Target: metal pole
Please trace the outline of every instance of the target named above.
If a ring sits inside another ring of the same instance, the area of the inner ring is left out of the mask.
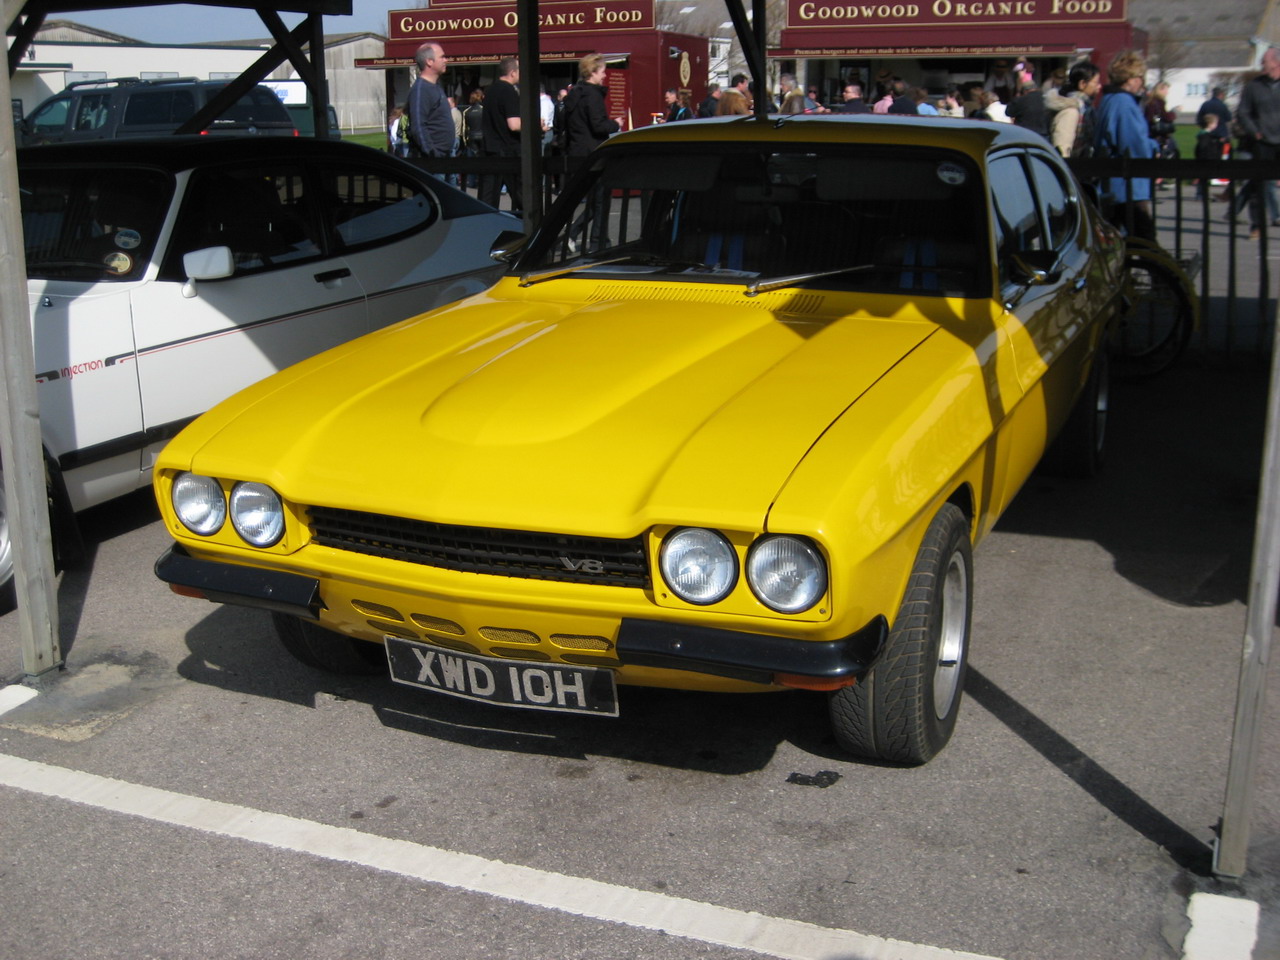
[[[1280,342],[1274,341],[1260,493],[1245,631],[1231,752],[1220,835],[1215,845],[1213,870],[1216,875],[1231,878],[1242,877],[1245,871],[1252,810],[1255,774],[1265,709],[1266,677],[1274,630],[1280,569]]]
[[[4,373],[0,399],[0,449],[2,455],[5,508],[13,550],[23,668],[28,676],[39,676],[58,667],[63,662],[58,637],[52,545],[36,387],[31,324],[26,289],[26,271],[13,125],[5,122],[0,128],[0,234],[4,241],[0,249],[0,352]],[[9,101],[12,87],[7,70],[0,81],[0,103]],[[6,20],[12,5],[5,3]]]
[[[540,224],[542,217],[542,138],[540,100],[541,87],[540,40],[538,27],[537,0],[518,0],[517,9],[519,18],[518,31],[518,55],[520,64],[521,146],[521,198],[512,197],[513,203],[522,198],[523,204],[525,233],[532,233]]]

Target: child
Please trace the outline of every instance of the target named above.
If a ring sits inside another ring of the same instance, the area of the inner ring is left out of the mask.
[[[1195,160],[1215,160],[1229,158],[1229,153],[1224,151],[1224,144],[1228,152],[1230,148],[1230,141],[1222,137],[1219,128],[1219,118],[1216,114],[1205,112],[1201,119],[1201,129],[1197,136],[1195,150]],[[1197,199],[1202,199],[1205,191],[1205,181],[1202,177],[1197,184]]]

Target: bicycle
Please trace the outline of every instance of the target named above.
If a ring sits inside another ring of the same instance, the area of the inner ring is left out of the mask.
[[[1149,377],[1164,371],[1183,353],[1200,321],[1200,304],[1190,277],[1182,265],[1156,243],[1131,236],[1126,239],[1122,301],[1125,306],[1116,328],[1112,346],[1117,375],[1129,378]]]

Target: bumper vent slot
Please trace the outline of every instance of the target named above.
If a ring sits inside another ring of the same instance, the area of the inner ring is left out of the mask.
[[[452,570],[510,577],[641,588],[649,587],[650,580],[643,539],[638,537],[624,540],[443,524],[326,507],[311,507],[312,542],[329,547]]]

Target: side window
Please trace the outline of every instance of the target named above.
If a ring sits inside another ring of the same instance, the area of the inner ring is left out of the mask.
[[[198,171],[191,179],[165,267],[165,277],[182,276],[182,255],[190,251],[215,246],[228,246],[232,250],[237,275],[264,271],[321,256],[324,250],[309,200],[301,167],[290,163],[271,166],[246,166]]]
[[[173,178],[157,170],[133,168],[59,168],[33,164],[20,171],[22,223],[28,276],[33,278],[66,279],[95,282],[136,280],[144,276],[172,198]]]
[[[85,94],[80,97],[76,105],[72,129],[78,131],[90,131],[100,129],[106,125],[109,114],[110,92],[99,94]]]
[[[195,112],[194,98],[189,88],[151,91],[138,91],[131,94],[124,112],[123,125],[128,126],[163,125],[180,123]]]
[[[1030,154],[1028,158],[1036,191],[1043,213],[1051,249],[1058,250],[1071,240],[1077,228],[1078,209],[1071,197],[1059,171],[1041,157]]]
[[[1016,254],[1046,249],[1037,203],[1019,156],[1007,155],[995,159],[988,165],[998,236],[998,255],[1002,283],[1008,280],[1009,258]]]
[[[437,218],[438,212],[435,200],[411,182],[401,181],[376,170],[345,167],[326,167],[321,169],[320,175],[327,216],[341,244],[348,249],[396,240],[425,228]]]
[[[65,129],[70,111],[71,98],[67,97],[54,100],[40,107],[32,116],[30,123],[32,132],[43,133],[58,133]]]

